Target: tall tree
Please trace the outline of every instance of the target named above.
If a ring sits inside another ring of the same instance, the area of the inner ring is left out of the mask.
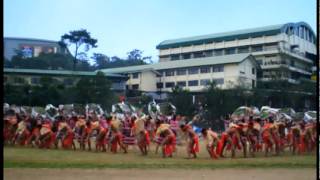
[[[107,68],[107,67],[110,62],[110,58],[106,55],[99,53],[94,53],[92,57],[91,57],[95,62],[95,66],[98,70],[99,69]]]
[[[127,55],[127,60],[130,61],[136,62],[135,63],[136,65],[141,64],[143,64],[152,63],[151,56],[145,56],[145,57],[141,54],[143,54],[143,51],[136,49],[133,50],[127,53],[128,57]]]
[[[92,38],[90,34],[87,30],[83,29],[79,29],[81,30],[70,31],[69,34],[64,34],[59,42],[60,46],[65,47],[73,45],[75,49],[74,57],[74,61],[73,68],[75,70],[79,53],[81,47],[84,47],[84,52],[86,52],[91,48],[95,48],[97,47],[96,42],[97,44],[97,39]]]

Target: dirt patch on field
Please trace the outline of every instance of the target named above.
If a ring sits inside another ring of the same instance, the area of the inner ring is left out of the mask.
[[[225,169],[209,170],[205,169],[199,170],[190,170],[158,169],[160,170],[148,169],[143,170],[141,169],[34,169],[4,168],[4,179],[9,180],[44,180],[42,179],[51,180],[58,180],[62,179],[67,180],[107,180],[149,180],[172,180],[170,179],[199,180],[213,179],[222,180],[230,180],[234,179],[239,180],[252,180],[256,179],[263,180],[282,180],[286,179],[295,180],[311,180],[316,179],[316,169]]]

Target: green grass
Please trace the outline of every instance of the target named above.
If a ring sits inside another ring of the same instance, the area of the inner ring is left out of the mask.
[[[244,158],[239,154],[237,158],[233,159],[229,158],[223,158],[216,160],[211,160],[203,148],[198,159],[184,159],[186,156],[185,149],[180,146],[178,150],[179,154],[172,158],[163,159],[160,154],[154,154],[154,148],[152,148],[148,156],[141,156],[136,149],[130,149],[128,154],[119,153],[115,154],[103,152],[96,153],[96,152],[64,150],[28,148],[24,147],[4,147],[4,168],[120,168],[139,168],[143,169],[150,168],[170,168],[199,169],[203,168],[207,169],[226,168],[316,168],[316,155],[297,155],[293,156],[287,153],[277,157],[263,157],[262,153],[255,158]]]

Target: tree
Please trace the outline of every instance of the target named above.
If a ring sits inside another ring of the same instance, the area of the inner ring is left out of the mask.
[[[177,114],[185,115],[190,117],[193,115],[195,108],[192,101],[192,95],[189,90],[184,89],[178,86],[176,86],[172,88],[172,92],[169,97],[170,102],[177,107]]]
[[[107,68],[109,63],[110,63],[110,58],[106,55],[99,53],[95,53],[94,52],[93,57],[91,57],[95,62],[95,67],[98,69],[102,69]]]
[[[73,69],[75,70],[78,58],[79,51],[82,46],[84,46],[85,47],[84,52],[86,52],[91,48],[95,48],[97,47],[96,42],[97,44],[97,39],[92,38],[87,30],[83,29],[79,29],[81,30],[70,31],[69,34],[64,34],[59,42],[60,46],[61,46],[64,48],[68,46],[74,45],[75,51],[74,56],[74,60]]]
[[[76,103],[86,104],[87,103],[95,103],[100,104],[105,108],[109,108],[115,101],[115,97],[112,91],[111,90],[111,81],[108,80],[105,76],[103,72],[99,71],[98,71],[95,77],[84,77],[79,80],[74,90],[77,98],[77,102]]]
[[[127,53],[128,57],[127,55],[127,60],[130,61],[134,62],[135,65],[143,64],[147,64],[147,62],[152,63],[151,56],[142,57],[144,56],[142,56],[143,52],[143,51],[136,49],[133,50]]]
[[[7,68],[12,68],[12,66],[11,61],[6,58],[4,60],[4,67]]]

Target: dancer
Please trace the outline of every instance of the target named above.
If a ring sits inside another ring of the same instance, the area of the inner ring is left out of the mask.
[[[217,159],[218,157],[217,153],[216,155],[216,151],[217,145],[219,140],[218,135],[217,133],[209,129],[203,128],[201,131],[202,134],[205,141],[206,147],[209,154],[212,159]]]
[[[180,125],[181,130],[187,135],[188,139],[187,152],[189,160],[190,159],[192,154],[193,157],[192,158],[197,158],[197,154],[199,151],[199,139],[197,134],[195,133],[190,125],[186,125],[182,124],[183,125]]]

